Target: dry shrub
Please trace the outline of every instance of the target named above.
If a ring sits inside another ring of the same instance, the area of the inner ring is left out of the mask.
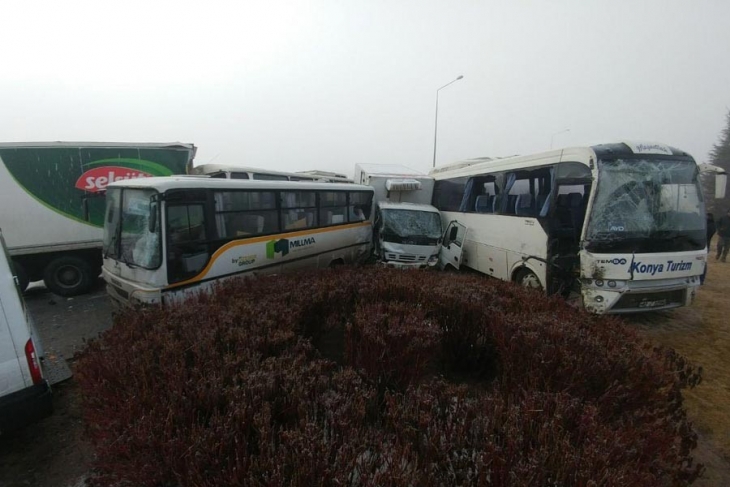
[[[242,485],[517,485],[681,485],[691,483],[702,471],[690,458],[697,439],[682,407],[681,389],[699,382],[699,374],[671,350],[649,347],[616,320],[571,309],[561,301],[507,283],[470,276],[369,268],[342,268],[335,270],[241,280],[227,283],[180,306],[136,310],[117,317],[114,327],[90,345],[77,368],[83,390],[86,424],[97,451],[95,482],[100,485],[197,486]]]

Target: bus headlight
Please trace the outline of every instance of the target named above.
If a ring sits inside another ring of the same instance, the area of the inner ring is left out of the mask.
[[[599,302],[597,303],[602,303],[604,300],[603,296],[599,295],[598,295],[594,297],[594,301]]]
[[[609,280],[607,283],[608,287],[613,288],[615,288],[617,284],[616,281],[612,280]]]
[[[594,282],[596,286],[601,287],[604,285],[604,281],[600,279],[596,279]]]

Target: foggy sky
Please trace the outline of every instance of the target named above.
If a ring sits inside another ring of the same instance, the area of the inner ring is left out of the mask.
[[[199,147],[196,164],[211,162],[293,171],[316,169],[351,173],[355,163],[403,164],[426,173],[432,166],[436,89],[461,75],[465,78],[440,91],[437,165],[465,158],[531,153],[549,149],[553,134],[555,148],[626,140],[650,140],[677,146],[704,161],[723,127],[730,102],[730,4],[727,0],[599,1],[423,1],[219,2],[213,1],[33,2],[11,0],[0,2],[0,141],[82,140],[86,141],[191,142]]]

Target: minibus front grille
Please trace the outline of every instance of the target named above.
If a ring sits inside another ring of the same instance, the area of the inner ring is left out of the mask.
[[[410,254],[396,254],[390,253],[385,255],[386,259],[393,261],[404,262],[415,262],[422,261],[426,260],[426,257],[420,257],[416,255]]]

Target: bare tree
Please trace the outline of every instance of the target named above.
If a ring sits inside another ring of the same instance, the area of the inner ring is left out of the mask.
[[[720,135],[719,141],[715,144],[710,152],[710,157],[708,162],[714,165],[719,166],[730,172],[730,109],[726,115],[726,125]],[[714,194],[714,176],[710,176],[703,177],[703,186],[705,197],[707,210],[712,212],[717,216],[724,214],[730,207],[730,199],[727,197],[721,200],[715,200],[713,196]]]

